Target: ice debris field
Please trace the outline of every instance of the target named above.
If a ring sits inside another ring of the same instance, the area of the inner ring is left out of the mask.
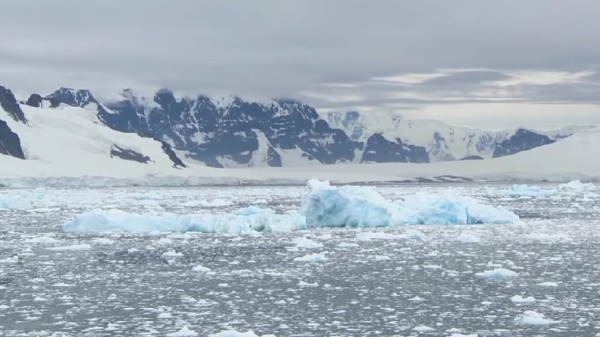
[[[366,186],[334,186],[313,179],[304,187],[283,186],[164,188],[131,188],[0,189],[0,336],[374,336],[600,336],[596,323],[600,312],[597,229],[600,224],[600,194],[595,185],[578,182],[532,186],[523,185],[445,184]]]

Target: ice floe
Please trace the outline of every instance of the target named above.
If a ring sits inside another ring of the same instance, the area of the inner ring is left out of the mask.
[[[513,277],[517,277],[519,275],[515,272],[507,269],[501,268],[496,268],[496,269],[479,273],[476,273],[476,276],[493,279],[500,280]]]
[[[547,190],[537,186],[530,186],[526,184],[522,184],[520,185],[513,185],[507,193],[510,196],[519,197],[524,196],[533,197],[548,196],[556,192],[552,190]]]

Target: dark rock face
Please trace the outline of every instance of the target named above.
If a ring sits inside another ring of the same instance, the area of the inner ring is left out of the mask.
[[[32,107],[42,107],[42,106],[44,99],[38,94],[32,94],[26,102],[25,104]]]
[[[18,102],[12,92],[8,89],[0,85],[0,106],[15,120],[20,122],[27,123],[27,120]]]
[[[333,128],[317,114],[314,108],[296,101],[283,99],[262,103],[245,101],[237,97],[226,100],[214,100],[205,96],[176,98],[171,91],[163,89],[150,98],[138,97],[129,90],[124,91],[122,101],[100,104],[89,91],[62,88],[45,98],[54,106],[61,104],[82,107],[95,102],[98,107],[97,116],[102,123],[117,131],[135,133],[160,141],[165,152],[171,159],[176,167],[187,167],[174,151],[181,151],[187,157],[200,161],[211,167],[238,166],[284,166],[289,158],[317,161],[323,164],[334,164],[342,162],[382,163],[393,162],[427,163],[431,155],[438,160],[456,160],[450,153],[448,142],[453,142],[438,132],[434,133],[431,145],[427,148],[404,143],[399,139],[389,140],[377,133],[367,137],[365,143],[357,140],[365,128],[354,128],[356,135],[349,136],[342,130]],[[478,151],[483,152],[493,149],[493,157],[499,157],[516,153],[554,142],[550,137],[520,128],[511,138],[497,140],[492,134],[475,139]],[[339,116],[338,122],[345,126],[353,126],[361,116],[358,112],[351,112]],[[476,155],[461,160],[475,160]],[[362,158],[354,158],[362,152]]]
[[[12,156],[16,158],[25,159],[25,156],[21,144],[19,136],[13,132],[5,121],[0,120],[0,154]]]
[[[551,144],[556,141],[545,135],[543,135],[524,129],[518,129],[515,134],[499,143],[497,143],[493,153],[493,158],[501,157],[518,153],[523,151],[527,151],[537,147]]]
[[[461,159],[459,160],[484,160],[484,158],[480,156],[474,155],[470,156],[468,156]]]
[[[103,109],[98,112],[99,119],[108,126],[122,132],[140,132],[151,135],[170,144],[177,150],[186,151],[189,157],[203,162],[212,167],[223,167],[223,162],[245,166],[258,165],[253,160],[262,150],[266,150],[265,163],[270,166],[282,166],[281,151],[296,150],[305,157],[326,164],[354,160],[355,150],[362,148],[362,143],[351,141],[342,130],[330,128],[328,124],[318,116],[314,108],[292,100],[277,100],[266,103],[247,102],[237,97],[227,102],[214,101],[204,96],[177,100],[169,90],[160,90],[150,102],[136,97],[129,92],[125,92],[126,100],[106,105],[111,111]]]
[[[116,145],[113,145],[110,153],[112,158],[116,157],[125,160],[133,161],[146,164],[152,162],[151,158],[140,153],[129,149],[126,149]]]
[[[91,103],[97,103],[96,99],[92,95],[89,90],[80,90],[69,88],[62,87],[46,97],[51,103],[51,107],[58,107],[62,103],[70,106],[83,107]]]
[[[425,147],[416,146],[403,143],[400,139],[396,139],[396,142],[390,141],[383,137],[379,132],[369,137],[366,144],[362,159],[362,163],[383,163],[388,162],[421,163],[429,163],[429,156]]]

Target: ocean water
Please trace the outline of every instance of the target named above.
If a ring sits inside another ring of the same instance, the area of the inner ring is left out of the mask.
[[[202,337],[228,330],[253,331],[256,335],[295,336],[436,336],[466,335],[489,336],[595,336],[600,330],[596,325],[600,314],[598,232],[600,224],[600,195],[599,191],[557,190],[555,185],[541,186],[551,192],[541,196],[511,197],[508,184],[425,184],[415,185],[378,186],[378,190],[386,199],[396,200],[418,192],[437,193],[450,191],[516,212],[524,223],[507,225],[431,225],[357,229],[325,228],[285,233],[217,234],[191,233],[162,233],[72,234],[62,232],[62,224],[81,213],[96,209],[117,209],[142,214],[171,212],[177,214],[199,213],[224,214],[252,205],[284,212],[297,210],[307,191],[302,187],[267,186],[259,187],[127,188],[0,190],[0,200],[5,200],[5,209],[0,209],[0,336],[163,336],[186,328]],[[497,269],[510,271],[492,279],[479,274]]]

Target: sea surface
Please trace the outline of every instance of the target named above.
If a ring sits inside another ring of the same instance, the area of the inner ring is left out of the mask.
[[[96,209],[118,209],[139,214],[188,213],[226,214],[251,205],[273,209],[280,213],[297,210],[307,192],[305,188],[277,186],[253,187],[133,188],[0,190],[0,199],[13,200],[11,208],[0,210],[0,336],[164,336],[182,331],[195,336],[208,336],[225,331],[252,332],[258,336],[600,336],[600,229],[600,191],[563,191],[550,184],[541,186],[549,192],[546,196],[532,197],[509,196],[510,185],[468,183],[377,186],[378,191],[391,201],[416,193],[456,193],[511,210],[520,216],[523,223],[507,225],[429,225],[355,229],[325,228],[285,233],[219,234],[193,233],[163,233],[71,234],[62,232],[62,224],[79,214]],[[512,277],[494,279],[477,274],[501,268],[515,273]],[[305,263],[296,259],[315,254],[325,258]],[[407,238],[406,233],[420,233]]]

